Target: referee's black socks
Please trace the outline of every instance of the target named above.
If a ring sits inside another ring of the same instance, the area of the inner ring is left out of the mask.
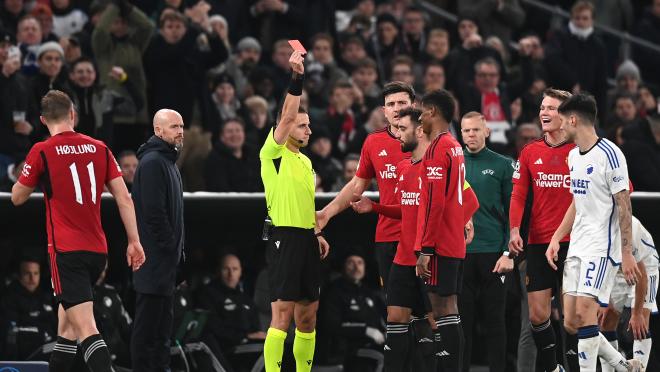
[[[81,342],[82,352],[86,363],[91,372],[113,372],[112,363],[108,349],[101,335],[100,334],[96,334],[86,338],[86,339]]]
[[[549,318],[546,321],[539,324],[531,324],[532,335],[538,351],[538,356],[543,371],[554,371],[557,367],[557,361],[555,351],[556,340],[554,331]]]
[[[404,371],[410,342],[408,330],[409,328],[409,323],[403,323],[387,322],[387,329],[386,342],[384,347],[385,365],[385,372],[395,372]]]
[[[77,344],[76,340],[71,340],[58,336],[57,340],[49,359],[49,371],[54,372],[69,372],[70,369],[74,362],[77,350]]]
[[[459,314],[451,314],[438,318],[436,321],[437,330],[436,331],[436,357],[438,357],[438,362],[444,366],[444,371],[462,371],[464,337]]]

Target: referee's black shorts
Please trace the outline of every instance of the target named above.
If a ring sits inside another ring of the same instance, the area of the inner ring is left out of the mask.
[[[56,302],[61,304],[66,309],[85,302],[93,301],[93,286],[98,279],[105,268],[107,260],[106,254],[84,251],[75,251],[73,252],[60,252],[50,253],[49,256],[51,275],[51,283],[54,289]]]
[[[312,229],[306,229],[291,227],[274,227],[267,245],[268,277],[269,281],[271,302],[279,300],[286,301],[318,301],[320,292],[320,258],[319,243]]]
[[[549,244],[531,244],[526,247],[525,251],[527,263],[525,283],[528,292],[538,291],[548,289],[552,289],[553,295],[559,293],[563,277],[563,273],[564,263],[566,259],[569,246],[568,242],[560,243],[560,248],[558,252],[558,261],[556,262],[557,270],[553,270],[548,263],[545,254]]]
[[[415,266],[406,266],[393,263],[390,270],[387,296],[387,306],[395,306],[409,308],[412,310],[412,315],[418,317],[422,317],[432,310],[423,279],[420,278],[416,275]]]

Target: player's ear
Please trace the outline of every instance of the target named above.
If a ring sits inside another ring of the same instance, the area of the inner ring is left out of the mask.
[[[39,119],[40,117],[40,122],[45,126],[47,126],[46,120],[45,120],[44,116],[40,116]]]
[[[485,138],[488,138],[490,135],[490,128],[488,126],[484,126]]]

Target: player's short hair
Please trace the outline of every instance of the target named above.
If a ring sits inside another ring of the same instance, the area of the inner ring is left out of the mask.
[[[69,96],[64,92],[57,90],[51,90],[42,97],[41,102],[41,114],[45,119],[47,121],[57,121],[65,119],[68,116],[73,104]]]
[[[563,90],[552,88],[546,88],[543,93],[543,97],[550,97],[559,100],[560,102],[564,102],[565,101],[573,95],[570,92]]]
[[[278,112],[274,126],[274,128],[276,128],[281,118],[283,106]],[[308,111],[301,105],[299,105],[298,109],[297,114],[308,114]]]
[[[461,121],[468,119],[477,118],[484,123],[484,126],[486,124],[485,117],[479,112],[473,111],[471,111],[462,116]]]
[[[422,113],[422,111],[418,109],[411,107],[407,107],[397,112],[397,118],[400,119],[407,117],[410,117],[411,122],[415,128],[422,124],[419,120],[419,118]]]
[[[573,95],[565,101],[559,106],[558,111],[560,114],[565,116],[570,114],[574,114],[579,117],[584,122],[592,126],[595,124],[597,115],[597,106],[596,101],[592,95],[583,93],[578,93],[580,94]]]
[[[455,109],[455,103],[454,98],[451,93],[444,89],[439,89],[428,93],[421,99],[422,106],[430,106],[435,108],[441,116],[446,122],[450,122],[453,117]]]
[[[403,82],[396,81],[394,82],[390,82],[385,85],[382,91],[383,103],[384,104],[386,97],[392,94],[404,92],[407,93],[411,101],[411,103],[415,101],[415,93],[414,88],[410,85]]]
[[[571,17],[572,17],[581,12],[585,10],[589,10],[593,16],[595,10],[594,6],[590,1],[580,0],[575,3],[571,8]]]

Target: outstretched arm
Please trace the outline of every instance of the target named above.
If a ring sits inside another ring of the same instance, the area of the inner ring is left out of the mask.
[[[293,71],[291,83],[283,105],[280,119],[274,131],[274,138],[277,144],[281,145],[285,144],[290,133],[294,127],[300,104],[300,99],[302,92],[302,86],[304,73],[303,56],[300,51],[294,51],[289,59],[289,63]]]

